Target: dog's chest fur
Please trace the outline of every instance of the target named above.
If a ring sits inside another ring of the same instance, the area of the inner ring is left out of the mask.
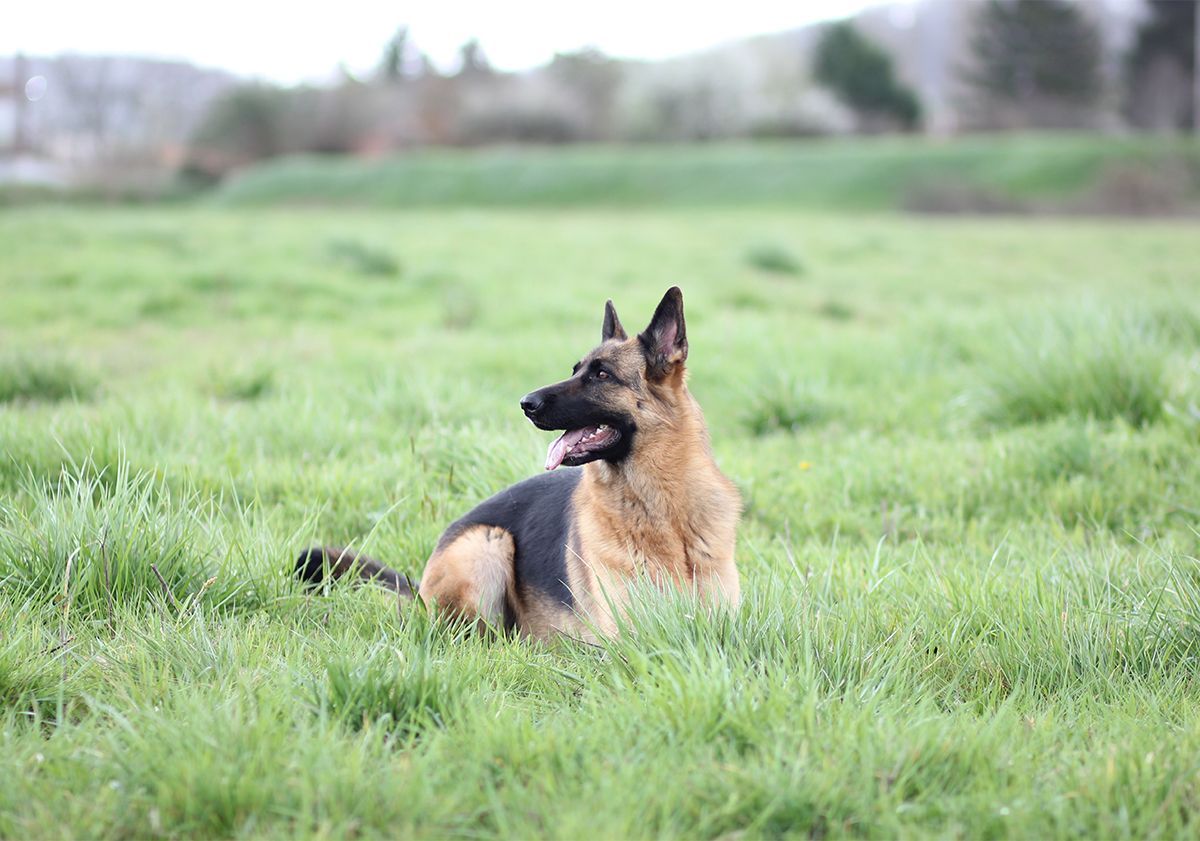
[[[733,575],[735,533],[740,511],[740,500],[733,486],[707,457],[670,474],[636,469],[619,472],[605,465],[597,465],[583,478],[577,491],[575,544],[578,557],[573,560],[573,588],[591,591],[591,603],[607,614],[606,603],[623,604],[629,581],[644,578],[657,585],[673,585],[705,595],[709,589],[708,581]]]

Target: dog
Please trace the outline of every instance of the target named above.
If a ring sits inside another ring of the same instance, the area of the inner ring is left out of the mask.
[[[295,573],[310,585],[351,573],[380,584],[407,598],[418,597],[432,609],[464,621],[541,640],[563,635],[587,640],[616,634],[621,610],[629,602],[631,582],[647,578],[654,586],[677,586],[707,603],[737,606],[741,592],[734,554],[742,501],[733,483],[717,469],[702,411],[686,386],[687,339],[682,292],[675,286],[664,295],[646,329],[632,339],[625,333],[611,300],[605,304],[601,343],[576,364],[569,378],[526,394],[519,407],[538,429],[563,432],[548,448],[544,473],[521,482],[484,501],[444,530],[417,583],[365,556],[337,548],[313,548],[299,555]]]

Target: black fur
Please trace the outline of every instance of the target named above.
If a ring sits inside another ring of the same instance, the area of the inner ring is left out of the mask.
[[[332,547],[313,547],[301,553],[295,562],[294,573],[309,588],[316,587],[327,578],[334,580],[353,570],[360,578],[378,584],[403,596],[411,598],[416,594],[416,585],[407,577],[364,555],[360,555],[349,550]]]
[[[670,373],[674,362],[681,362],[687,358],[688,348],[682,294],[678,287],[671,287],[661,300],[648,327],[638,337],[646,355],[648,376],[655,379],[664,377]]]
[[[612,300],[611,299],[606,302],[604,319],[602,329],[602,341],[607,341],[611,339],[616,339],[619,341],[625,341],[628,337],[618,317]]]
[[[567,380],[534,391],[524,397],[521,404],[527,416],[536,427],[543,430],[569,430],[602,424],[606,424],[621,433],[619,439],[605,449],[588,452],[580,458],[569,458],[562,463],[577,466],[600,459],[615,463],[620,462],[629,454],[636,428],[633,418],[614,409],[609,399],[609,389],[621,387],[614,379],[603,381],[596,378],[593,366],[579,369]]]
[[[448,527],[439,540],[438,549],[443,548],[471,526],[485,525],[503,528],[511,534],[515,545],[514,583],[520,593],[533,591],[569,607],[574,607],[574,600],[567,583],[566,555],[572,518],[571,497],[582,475],[578,468],[560,468],[517,483],[486,500]]]

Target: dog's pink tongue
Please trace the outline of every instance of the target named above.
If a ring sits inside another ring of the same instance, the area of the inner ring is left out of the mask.
[[[571,448],[581,440],[585,430],[580,429],[576,430],[569,430],[565,432],[549,446],[544,468],[548,471],[553,470],[559,466]]]

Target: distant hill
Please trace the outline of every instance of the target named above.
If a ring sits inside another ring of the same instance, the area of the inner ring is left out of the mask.
[[[768,143],[517,148],[468,151],[433,150],[370,162],[348,158],[292,158],[255,167],[224,184],[215,195],[216,202],[239,205],[357,205],[402,208],[430,206],[532,206],[604,205],[619,206],[783,205],[817,209],[888,210],[901,208],[933,212],[1069,211],[1092,212],[1176,212],[1193,206],[1199,198],[1200,146],[1184,138],[1006,135],[935,141],[918,137],[847,138]]]

